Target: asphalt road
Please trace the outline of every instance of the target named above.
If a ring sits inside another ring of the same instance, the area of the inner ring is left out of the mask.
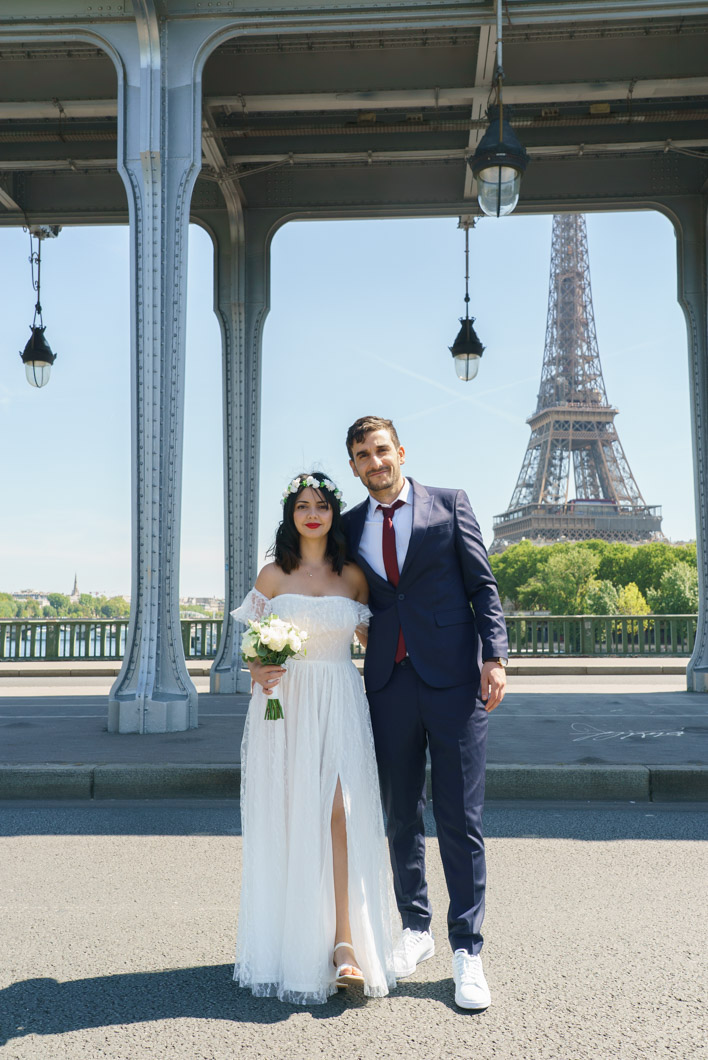
[[[254,999],[231,981],[241,848],[237,802],[184,803],[173,800],[159,803],[5,804],[0,810],[0,892],[4,897],[0,946],[0,1055],[8,1060],[136,1060],[233,1060],[238,1057],[286,1060],[390,1058],[462,1060],[645,1060],[656,1057],[695,1060],[708,1057],[708,903],[708,812],[698,807],[669,808],[660,805],[569,807],[489,806],[486,813],[489,869],[485,963],[494,1003],[485,1015],[464,1013],[454,1007],[445,932],[445,890],[435,839],[429,839],[429,874],[439,952],[386,999],[368,1001],[356,994],[339,994],[323,1006],[299,1009],[271,999]]]

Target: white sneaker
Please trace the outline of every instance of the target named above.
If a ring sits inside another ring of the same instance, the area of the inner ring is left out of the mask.
[[[433,956],[435,951],[433,935],[428,931],[421,931],[405,928],[394,951],[394,963],[396,979],[401,979],[411,975],[419,963]]]
[[[453,959],[453,973],[455,985],[455,1003],[462,1008],[480,1010],[488,1008],[491,1002],[491,995],[483,972],[481,956],[468,953],[465,949],[459,949],[454,952]]]

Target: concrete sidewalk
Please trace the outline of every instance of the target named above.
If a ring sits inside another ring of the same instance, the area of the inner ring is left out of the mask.
[[[684,691],[683,660],[680,674],[626,672],[628,663],[646,663],[642,660],[618,660],[614,674],[599,673],[594,660],[567,660],[551,674],[537,672],[547,660],[524,660],[540,664],[538,668],[526,666],[524,675],[511,672],[505,705],[490,716],[487,786],[488,798],[537,799],[708,800],[708,696]],[[106,729],[106,707],[111,678],[86,668],[77,676],[12,677],[6,674],[0,683],[0,798],[87,798],[238,797],[240,781],[240,745],[249,697],[209,695],[207,676],[194,677],[200,694],[200,728],[188,732],[142,736],[109,734]],[[578,664],[591,672],[575,673]]]

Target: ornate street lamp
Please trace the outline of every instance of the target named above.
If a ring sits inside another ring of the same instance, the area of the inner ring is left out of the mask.
[[[501,0],[497,0],[497,58],[495,78],[496,84],[496,103],[488,108],[489,125],[474,154],[468,161],[477,182],[479,206],[486,215],[498,217],[511,213],[518,203],[521,178],[528,164],[529,156],[515,135],[508,120],[511,111],[507,108],[505,121],[502,93],[504,75],[502,63],[502,33]]]
[[[459,379],[463,381],[470,381],[476,377],[481,357],[485,348],[479,339],[473,327],[475,318],[469,318],[469,229],[470,225],[474,226],[474,221],[461,220],[460,225],[465,231],[465,296],[466,310],[465,317],[460,319],[461,327],[453,345],[449,348],[454,360],[455,369]]]
[[[30,258],[33,288],[37,293],[33,322],[30,326],[31,336],[24,350],[20,354],[25,367],[27,381],[31,385],[38,388],[45,386],[49,380],[52,366],[56,358],[44,335],[45,327],[43,323],[41,301],[41,247],[43,238],[58,236],[59,227],[40,226],[29,230],[31,251]],[[37,238],[37,251],[34,250],[33,238]],[[37,271],[35,280],[35,265]]]

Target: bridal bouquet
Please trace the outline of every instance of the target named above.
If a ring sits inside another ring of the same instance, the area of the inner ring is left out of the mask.
[[[261,664],[281,666],[287,659],[306,652],[304,644],[308,637],[308,633],[281,619],[274,613],[258,621],[249,619],[248,628],[243,634],[241,644],[242,659],[247,663],[252,660],[258,660]],[[283,718],[282,705],[277,697],[269,696],[265,714],[265,720],[275,720]]]

